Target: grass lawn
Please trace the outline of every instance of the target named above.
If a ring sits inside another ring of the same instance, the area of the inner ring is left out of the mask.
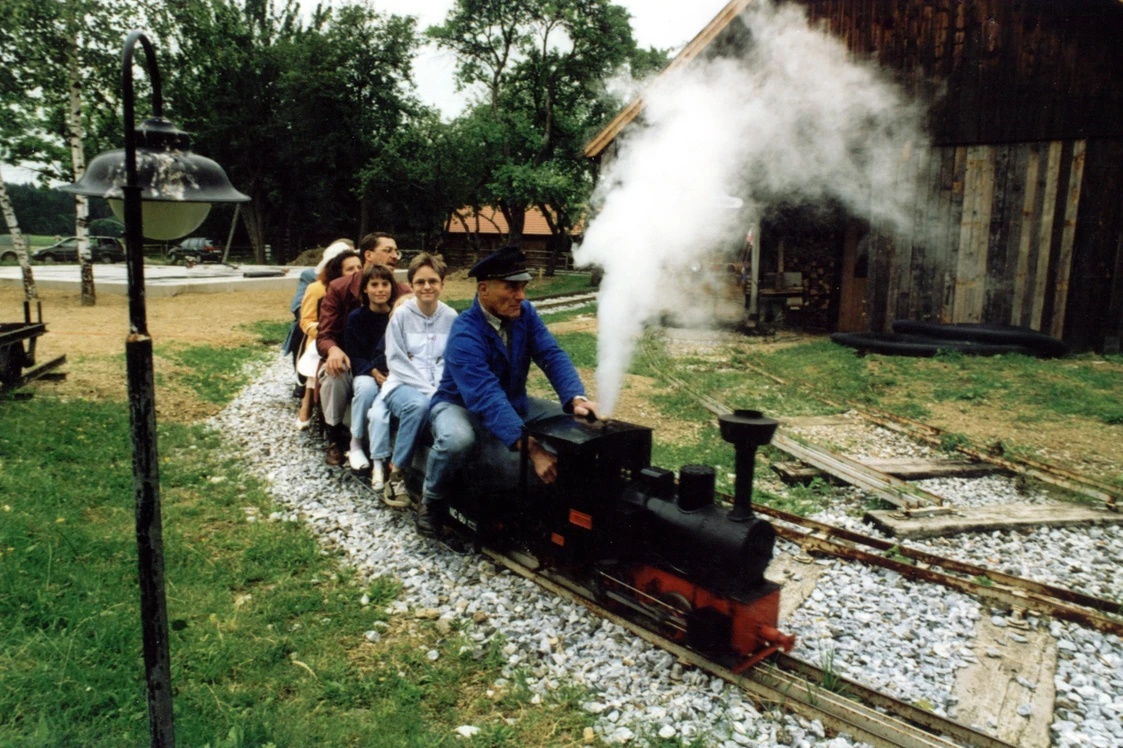
[[[218,435],[196,424],[160,423],[159,446],[171,653],[178,741],[185,746],[438,746],[467,744],[452,732],[463,723],[482,728],[471,745],[542,746],[576,742],[594,718],[578,708],[584,692],[564,687],[540,705],[531,705],[531,692],[518,679],[495,699],[485,696],[504,664],[501,635],[482,652],[457,631],[442,636],[431,621],[388,621],[385,610],[401,589],[394,579],[361,580],[300,524],[267,519],[275,510],[264,485],[248,474]],[[128,415],[125,402],[58,399],[41,393],[29,401],[0,400],[0,628],[0,745],[140,746],[148,742],[141,650]],[[166,352],[194,373],[177,383],[226,401],[245,383],[241,367],[273,349],[283,323],[258,323],[258,344],[229,349],[189,347]],[[364,636],[371,629],[384,632],[375,644]],[[424,655],[432,648],[442,654],[435,664]]]

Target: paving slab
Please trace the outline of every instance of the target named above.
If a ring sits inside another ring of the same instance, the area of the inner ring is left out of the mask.
[[[890,535],[906,539],[944,537],[966,532],[989,532],[997,530],[1035,529],[1042,527],[1085,526],[1105,524],[1123,524],[1123,513],[1086,506],[1066,504],[1005,504],[979,507],[949,507],[952,511],[946,514],[910,518],[898,510],[882,510],[866,512],[864,519]]]
[[[145,296],[151,298],[165,297],[195,293],[200,294],[251,291],[295,289],[303,267],[248,265],[231,266],[208,264],[198,264],[190,268],[180,265],[149,265],[145,264]],[[32,270],[38,288],[79,292],[81,288],[80,270],[79,265],[35,265]],[[92,265],[96,293],[128,295],[127,266],[123,263]],[[17,266],[0,267],[0,285],[22,286],[21,269]]]
[[[778,620],[782,622],[790,616],[814,590],[819,579],[829,567],[816,563],[814,559],[801,552],[794,556],[784,552],[776,552],[765,573],[766,579],[782,586]]]
[[[978,661],[958,671],[953,692],[959,699],[958,720],[1021,748],[1049,748],[1055,694],[1054,679],[1057,660],[1057,641],[1046,632],[996,626],[989,617],[978,623],[973,648]]]

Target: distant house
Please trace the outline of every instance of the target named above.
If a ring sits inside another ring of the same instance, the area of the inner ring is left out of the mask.
[[[489,206],[481,209],[478,215],[469,206],[451,213],[445,225],[443,254],[452,267],[470,266],[479,258],[504,245],[508,229],[507,222],[501,211],[494,207]],[[521,245],[532,267],[546,267],[554,241],[547,220],[537,208],[531,208],[526,211]],[[566,246],[559,257],[557,269],[573,269],[572,253]],[[583,227],[580,223],[571,235],[576,241]]]
[[[824,326],[844,330],[889,330],[895,318],[1018,325],[1049,332],[1079,349],[1119,351],[1123,329],[1123,107],[1123,3],[1115,0],[881,0],[876,2],[794,0],[806,8],[810,19],[841,39],[856,56],[875,60],[916,96],[942,88],[927,122],[933,140],[926,159],[903,154],[898,178],[919,188],[914,225],[896,232],[861,215],[841,215],[809,232],[799,218],[762,225],[760,239],[764,262],[779,253],[782,271],[808,271],[792,262],[811,261],[830,279]],[[671,64],[674,68],[700,57],[735,54],[748,35],[740,16],[752,0],[732,0]],[[584,155],[595,160],[614,158],[618,135],[642,113],[644,102],[637,98],[587,144]],[[938,237],[923,245],[913,237]]]

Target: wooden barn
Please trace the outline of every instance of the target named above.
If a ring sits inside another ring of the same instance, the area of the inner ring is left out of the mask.
[[[834,329],[888,331],[895,319],[1024,325],[1060,337],[1077,349],[1119,350],[1123,321],[1123,2],[1112,0],[791,0],[805,7],[810,19],[843,40],[854,55],[878,61],[906,89],[930,104],[930,151],[903,153],[897,179],[918,187],[912,227],[894,232],[859,215],[841,215],[828,225],[801,232],[791,221],[761,228],[762,253],[773,258],[777,247],[787,247],[784,271],[801,261],[827,265],[834,280],[818,307],[828,310],[826,326]],[[678,56],[671,66],[685,65],[698,56],[729,54],[746,32],[738,17],[753,0],[733,0]],[[643,100],[635,100],[585,148],[589,158],[612,158],[616,136],[643,111]]]

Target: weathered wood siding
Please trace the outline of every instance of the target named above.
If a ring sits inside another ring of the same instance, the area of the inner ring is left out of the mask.
[[[907,153],[897,176],[901,190],[916,186],[917,201],[911,225],[895,228],[873,224],[870,239],[870,283],[867,293],[867,323],[872,330],[890,330],[894,319],[1010,324],[1030,327],[1065,339],[1079,347],[1099,347],[1123,325],[1123,291],[1117,277],[1123,261],[1123,142],[1078,140],[1029,143],[935,147],[927,152]]]
[[[1123,119],[1123,40],[1123,4],[1116,0],[801,0],[813,21],[822,22],[856,54],[878,60],[910,91],[934,102],[930,129],[938,144],[972,144],[1118,137]]]

